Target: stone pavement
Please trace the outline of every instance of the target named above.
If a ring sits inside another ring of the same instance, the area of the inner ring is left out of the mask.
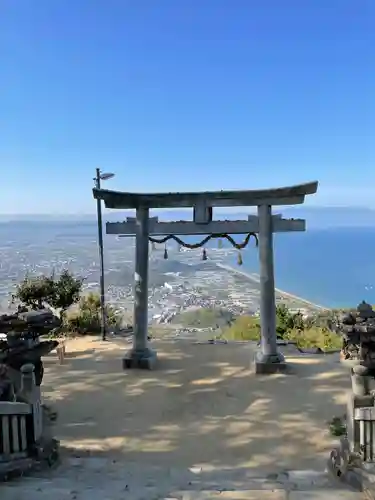
[[[153,341],[160,357],[156,371],[122,371],[121,354],[129,345],[124,338],[101,343],[90,338],[69,342],[65,364],[59,365],[54,354],[46,358],[44,395],[55,407],[59,415],[55,435],[61,442],[63,454],[62,465],[50,473],[0,485],[0,500],[197,500],[220,499],[243,500],[360,500],[363,496],[329,480],[323,470],[331,450],[337,442],[329,435],[327,421],[345,411],[346,391],[350,381],[348,371],[341,365],[337,356],[302,356],[293,352],[285,352],[293,373],[255,377],[251,364],[254,353],[250,344],[197,345],[189,341]]]
[[[0,488],[0,500],[123,500],[128,498],[132,500],[288,500],[359,500],[363,497],[361,493],[351,491],[335,482],[325,472],[311,471],[292,471],[259,476],[244,469],[222,470],[206,470],[199,468],[184,469],[124,462],[101,458],[88,457],[66,459],[60,467],[35,477],[27,477],[18,481],[2,484]]]

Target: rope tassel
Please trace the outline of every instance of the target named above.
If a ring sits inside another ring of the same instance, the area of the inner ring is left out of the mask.
[[[164,254],[164,258],[165,260],[168,259],[168,251],[166,246],[165,245]]]
[[[240,267],[243,263],[242,255],[241,252],[238,252],[237,262]]]
[[[207,252],[205,248],[203,248],[202,256],[202,260],[204,261],[207,260]]]

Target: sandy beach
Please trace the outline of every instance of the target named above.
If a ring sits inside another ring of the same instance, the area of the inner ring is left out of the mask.
[[[293,294],[277,288],[275,288],[275,291],[280,297],[293,300],[305,304],[310,308],[321,310],[327,310],[327,308],[321,305],[316,304]],[[220,262],[216,262],[217,266],[232,272],[243,276],[254,282],[259,283],[259,276],[255,273],[249,273],[236,268],[226,264]]]

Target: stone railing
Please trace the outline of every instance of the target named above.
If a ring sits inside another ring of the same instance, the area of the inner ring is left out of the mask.
[[[49,464],[57,459],[58,453],[58,442],[51,437],[50,430],[50,420],[47,412],[41,402],[40,395],[40,390],[35,381],[34,367],[31,363],[21,366],[21,388],[16,395],[16,401],[0,401],[0,480],[6,480],[14,476],[22,475],[26,471],[45,461]]]
[[[341,361],[350,368],[351,384],[351,390],[348,398],[346,420],[346,435],[342,437],[339,447],[331,452],[330,465],[335,475],[348,482],[353,486],[362,491],[367,491],[369,498],[375,498],[375,450],[375,391],[371,389],[372,381],[375,377],[375,312],[369,304],[362,302],[357,308],[356,312],[345,315],[338,325],[338,331],[342,333],[343,339],[341,354]]]
[[[0,470],[4,464],[21,459],[27,458],[29,454],[29,447],[31,442],[34,442],[34,436],[30,435],[30,430],[33,426],[33,418],[32,405],[18,402],[0,402],[1,433],[0,448]]]
[[[349,313],[344,315],[338,325],[338,331],[342,334],[343,340],[341,355],[342,360],[358,361],[362,364],[369,366],[375,365],[375,358],[373,346],[375,346],[375,312],[369,304],[362,302],[357,308],[356,313]]]

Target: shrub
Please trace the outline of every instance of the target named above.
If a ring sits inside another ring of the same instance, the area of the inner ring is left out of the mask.
[[[259,341],[260,337],[260,321],[259,317],[247,315],[243,315],[236,318],[232,325],[227,328],[223,333],[223,337],[229,340],[254,341]]]
[[[89,293],[88,295],[81,297],[77,310],[73,311],[66,316],[64,323],[65,329],[74,332],[81,334],[96,334],[100,332],[101,326],[101,312],[100,295],[93,293]],[[117,325],[121,322],[121,317],[117,314],[112,306],[106,305],[106,322],[107,326],[113,327]]]
[[[302,331],[294,329],[287,333],[286,340],[290,340],[296,342],[297,346],[301,348],[312,348],[317,347],[324,351],[337,349],[341,349],[342,345],[342,339],[340,336],[326,328],[313,327]]]
[[[332,420],[328,422],[330,432],[332,436],[337,437],[343,436],[345,435],[347,431],[346,422],[346,416],[341,417],[337,416],[332,418]]]
[[[215,308],[196,308],[198,309],[188,310],[176,315],[172,320],[172,324],[180,324],[187,327],[209,328],[215,326],[216,328],[225,327],[231,324],[234,319],[234,314],[225,309]]]
[[[334,332],[325,327],[316,326],[310,317],[306,323],[301,313],[291,313],[285,305],[283,304],[277,306],[276,311],[277,335],[283,339],[296,342],[297,346],[301,348],[309,348],[318,347],[324,351],[342,348],[342,338]],[[256,316],[245,315],[237,317],[233,323],[223,332],[222,336],[228,340],[257,341],[260,339],[260,318]]]
[[[288,309],[285,304],[281,304],[276,306],[276,332],[279,337],[284,337],[291,325],[290,324],[290,314]]]

